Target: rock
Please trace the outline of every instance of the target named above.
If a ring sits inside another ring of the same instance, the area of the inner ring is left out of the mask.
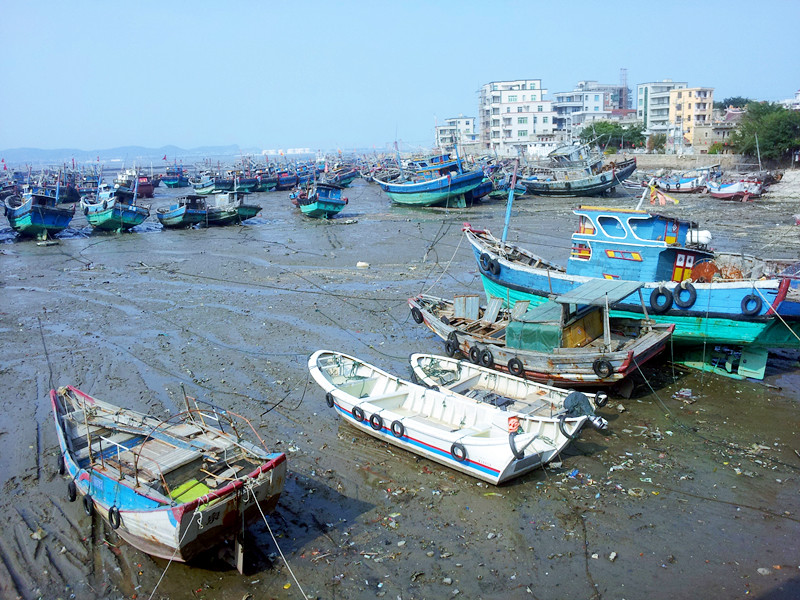
[[[448,577],[445,577],[442,581],[443,584],[446,585],[452,585],[453,581],[452,578]]]
[[[768,568],[760,567],[762,568],[758,568],[757,571],[760,575],[767,575],[771,574],[771,570]]]
[[[609,555],[608,558],[608,559],[610,562],[614,562],[615,561],[617,557],[617,553],[612,551]]]
[[[620,403],[619,403],[616,408],[619,413],[622,413],[626,411],[626,409],[624,405]]]

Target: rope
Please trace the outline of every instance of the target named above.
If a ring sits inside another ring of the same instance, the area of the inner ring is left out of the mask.
[[[185,537],[188,533],[191,528],[190,526],[187,526],[185,530],[183,535],[178,543],[172,556],[169,560],[162,573],[153,590],[147,600],[152,600],[152,599],[164,577],[169,567],[172,563],[174,559],[177,555],[179,549]],[[195,510],[193,516],[192,514],[192,519],[194,519],[195,514],[198,514],[202,520],[202,514],[200,514],[199,507],[199,503],[198,506]]]
[[[306,595],[281,549],[261,507],[260,503],[256,499],[255,503],[269,532],[273,542],[291,575],[302,595],[305,600],[309,600],[307,595]],[[253,485],[251,481],[249,485]],[[253,492],[255,499],[255,493]]]
[[[426,289],[422,293],[426,294],[430,292],[447,272],[459,249],[464,237],[465,236],[461,235],[457,246],[451,258],[446,265],[444,269],[437,279]]]
[[[772,309],[772,311],[781,322],[792,334],[800,342],[800,337],[788,324],[783,318],[776,310]],[[768,301],[759,288],[753,286],[753,290],[757,292],[762,299],[769,305]],[[771,310],[771,304],[770,307]]]

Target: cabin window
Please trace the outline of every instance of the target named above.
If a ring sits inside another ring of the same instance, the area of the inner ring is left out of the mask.
[[[626,237],[625,228],[618,218],[611,216],[604,216],[606,215],[598,217],[598,224],[603,231],[608,237],[617,238],[622,238]]]

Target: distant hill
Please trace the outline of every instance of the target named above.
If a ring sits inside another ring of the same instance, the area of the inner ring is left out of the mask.
[[[99,158],[100,163],[117,162],[147,164],[161,162],[166,154],[168,162],[176,160],[186,163],[208,158],[239,156],[241,154],[260,155],[261,149],[242,149],[238,145],[201,147],[189,149],[183,149],[172,145],[159,148],[148,148],[137,146],[128,146],[99,150],[59,149],[19,148],[0,150],[0,155],[7,164],[15,166],[29,164],[33,166],[54,165],[71,162],[74,158],[76,164],[95,163]]]

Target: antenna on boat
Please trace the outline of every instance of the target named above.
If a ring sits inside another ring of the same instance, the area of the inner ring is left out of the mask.
[[[517,175],[517,169],[519,165],[519,160],[516,159],[510,186],[503,231],[501,239],[501,243],[505,244],[510,220]]]

